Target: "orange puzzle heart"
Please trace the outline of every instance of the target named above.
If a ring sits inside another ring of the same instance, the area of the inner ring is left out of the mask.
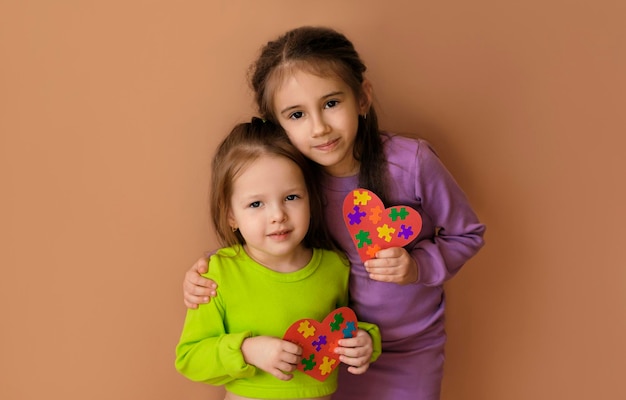
[[[392,247],[402,247],[415,239],[421,230],[422,224],[422,218],[416,210],[408,206],[400,205],[385,208],[379,197],[371,191],[359,188],[352,191],[344,198],[343,211],[344,222],[348,230],[360,256],[363,262],[374,257],[377,251]]]
[[[283,339],[299,345],[302,349],[302,359],[297,369],[314,378],[321,381],[325,381],[339,365],[339,355],[335,354],[334,350],[337,346],[338,340],[356,336],[358,326],[356,316],[353,310],[347,307],[341,307],[328,314],[321,323],[312,319],[302,319],[293,323],[284,334]]]

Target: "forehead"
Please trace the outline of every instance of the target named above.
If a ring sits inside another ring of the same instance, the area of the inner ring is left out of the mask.
[[[295,70],[288,74],[284,74],[280,82],[277,82],[273,95],[272,103],[275,108],[280,109],[285,106],[291,106],[307,100],[318,100],[331,93],[341,92],[347,95],[353,95],[351,88],[337,75],[333,73],[322,75],[304,70]]]
[[[330,61],[322,60],[291,60],[286,62],[274,69],[271,74],[267,82],[267,93],[272,94],[283,86],[285,81],[297,75],[307,75],[314,76],[323,80],[327,79],[339,82],[343,82],[342,75],[342,67]]]
[[[250,191],[259,193],[264,192],[285,190],[297,186],[305,186],[304,177],[301,169],[294,161],[282,156],[264,154],[244,166],[234,178],[233,186],[234,190],[234,195]]]
[[[312,61],[290,61],[283,64],[275,70],[271,80],[275,81],[276,87],[280,87],[284,81],[297,75],[307,75],[314,76],[320,79],[326,79],[342,81],[340,72],[341,68],[337,65],[329,61],[320,60]]]

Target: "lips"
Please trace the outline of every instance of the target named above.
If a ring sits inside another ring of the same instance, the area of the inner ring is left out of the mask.
[[[278,238],[278,239],[286,237],[291,231],[292,230],[282,230],[274,232],[273,232],[267,235],[270,237],[274,238]]]
[[[329,141],[323,144],[315,146],[313,147],[315,148],[322,151],[328,151],[334,149],[339,141],[339,139],[338,138]]]

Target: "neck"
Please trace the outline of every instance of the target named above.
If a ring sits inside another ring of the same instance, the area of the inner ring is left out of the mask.
[[[286,273],[295,272],[305,267],[310,261],[312,257],[312,249],[304,247],[304,245],[300,245],[297,249],[288,254],[279,256],[273,256],[265,254],[255,254],[255,252],[250,250],[248,246],[244,244],[244,249],[250,258],[259,264],[273,271],[281,273]]]
[[[352,159],[350,163],[345,165],[330,167],[324,167],[324,171],[328,174],[335,177],[346,177],[358,175],[360,171],[360,162],[354,159]]]

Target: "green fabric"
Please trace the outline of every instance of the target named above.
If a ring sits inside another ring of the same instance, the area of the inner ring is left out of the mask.
[[[262,398],[290,398],[323,396],[335,392],[337,383],[337,370],[322,383],[296,370],[292,380],[281,381],[270,374],[245,363],[240,347],[245,338],[259,335],[281,337],[292,323],[305,317],[320,321],[334,309],[348,304],[348,289],[349,265],[345,257],[334,252],[315,249],[311,261],[301,270],[291,273],[277,273],[253,261],[239,245],[220,250],[210,258],[209,271],[205,276],[216,281],[219,286],[217,297],[193,310],[188,310],[180,341],[176,349],[176,368],[189,379],[215,385],[224,385],[228,391],[242,396]],[[375,352],[372,359],[377,358],[380,353],[380,334],[376,326],[359,322],[359,327],[368,330],[372,336]]]
[[[372,339],[372,343],[373,351],[370,359],[370,363],[376,361],[380,355],[382,351],[382,343],[380,331],[377,325],[368,322],[358,321],[358,328],[364,330],[369,334]]]

